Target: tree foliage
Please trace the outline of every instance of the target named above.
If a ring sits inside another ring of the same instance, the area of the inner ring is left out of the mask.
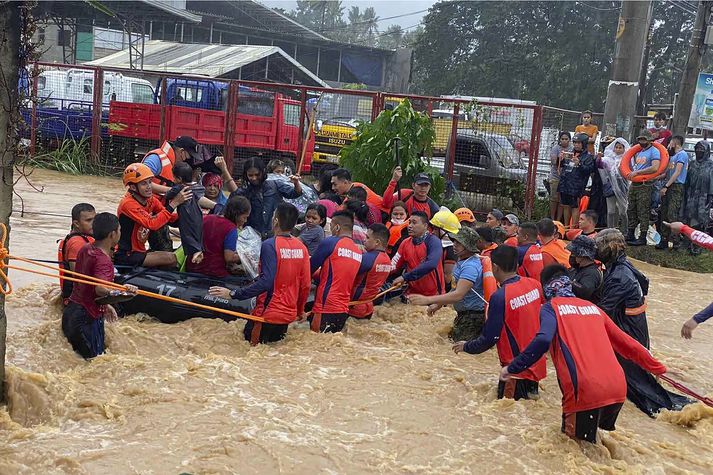
[[[410,185],[414,176],[422,172],[428,173],[433,181],[432,196],[439,197],[444,193],[445,183],[439,171],[426,163],[422,157],[430,157],[432,144],[435,138],[435,130],[433,124],[427,115],[415,111],[408,100],[404,100],[391,110],[383,110],[374,122],[362,122],[357,125],[357,139],[340,152],[340,165],[351,170],[354,180],[365,184],[375,190],[384,190],[390,181],[393,170],[397,165],[395,155],[395,144],[398,143],[400,163],[404,173],[401,185]]]
[[[615,1],[581,2],[490,2],[486,1],[458,2],[436,3],[424,19],[424,33],[416,40],[415,51],[414,81],[416,89],[423,94],[452,94],[520,98],[563,108],[603,110],[614,50],[616,31],[621,2]],[[670,102],[677,91],[694,16],[680,10],[670,2],[655,2],[653,15],[646,96],[649,102]]]

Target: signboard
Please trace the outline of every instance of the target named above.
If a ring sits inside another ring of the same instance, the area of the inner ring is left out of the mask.
[[[699,73],[698,80],[691,110],[688,127],[693,128],[706,129],[713,130],[713,74]]]

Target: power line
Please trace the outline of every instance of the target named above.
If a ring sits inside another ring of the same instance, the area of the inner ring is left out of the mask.
[[[374,20],[367,20],[358,22],[350,23],[344,26],[328,28],[321,29],[315,30],[320,33],[330,31],[339,30],[365,24],[375,23],[379,23],[383,21],[410,16],[421,13],[427,12],[429,9],[422,9],[424,10],[415,11],[403,14],[387,17],[378,17]]]

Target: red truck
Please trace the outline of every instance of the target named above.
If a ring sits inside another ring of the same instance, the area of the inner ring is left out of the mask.
[[[108,127],[114,149],[133,154],[138,151],[140,141],[151,141],[146,143],[157,144],[164,138],[174,138],[181,135],[191,135],[198,143],[210,146],[225,146],[228,84],[209,80],[169,79],[166,83],[166,97],[169,105],[159,105],[160,87],[155,88],[154,104],[142,104],[114,101],[110,102]],[[275,158],[287,158],[297,163],[301,154],[299,144],[301,103],[278,93],[240,86],[238,92],[237,114],[233,114],[233,141],[235,161],[234,174],[240,174],[241,162],[252,156],[262,156],[266,161]],[[308,142],[302,172],[310,172],[315,138],[311,133]],[[161,138],[161,107],[165,107],[165,136]]]

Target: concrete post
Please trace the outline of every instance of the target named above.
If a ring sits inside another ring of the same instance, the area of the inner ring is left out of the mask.
[[[622,2],[622,8],[619,19],[611,78],[608,88],[604,114],[604,123],[602,129],[603,135],[619,136],[631,141],[632,134],[639,90],[639,83],[646,40],[652,15],[652,4],[650,0],[644,1],[634,1],[628,0]]]

